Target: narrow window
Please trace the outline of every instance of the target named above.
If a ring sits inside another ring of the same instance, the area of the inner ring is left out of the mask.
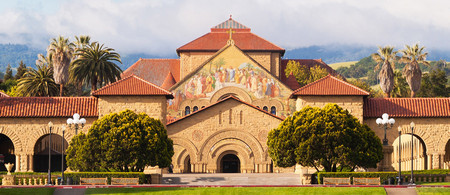
[[[276,107],[274,106],[271,107],[271,112],[270,113],[274,115],[276,115]]]
[[[243,112],[241,109],[240,114],[240,124],[244,123],[243,122]]]
[[[196,112],[198,109],[198,107],[196,106],[193,107],[193,112]]]
[[[205,106],[200,107],[203,109]]]
[[[185,108],[185,115],[189,115],[191,111],[190,112],[190,108],[191,107],[187,106]]]
[[[219,111],[219,124],[222,124],[222,113],[223,112]]]
[[[232,124],[232,109],[230,109],[229,112],[229,124]]]
[[[265,106],[263,108],[264,111],[268,112],[268,108],[269,107]]]

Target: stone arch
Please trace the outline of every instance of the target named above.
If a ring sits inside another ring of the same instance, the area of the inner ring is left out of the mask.
[[[445,130],[443,135],[440,135],[438,143],[438,147],[437,149],[438,153],[446,153],[446,149],[447,145],[450,141],[450,131],[447,127],[447,129],[443,129]]]
[[[196,146],[189,140],[184,138],[178,137],[172,137],[169,139],[172,139],[174,145],[178,145],[184,148],[190,157],[191,159],[191,163],[199,161],[198,152],[198,150]],[[180,154],[175,154],[177,157],[176,160],[178,160],[177,158],[178,158],[182,157],[180,156],[183,151],[181,151]]]
[[[217,155],[217,158],[215,162],[216,166],[216,172],[224,172],[224,170],[222,168],[223,164],[222,163],[224,157],[229,154],[235,155],[239,160],[240,167],[239,168],[238,172],[242,173],[243,172],[251,172],[254,170],[250,170],[250,171],[244,168],[244,167],[243,159],[245,159],[244,155],[241,154],[237,151],[240,149],[235,149],[229,148],[231,149],[225,149],[224,147],[225,151],[222,151],[218,157]]]
[[[5,135],[12,141],[14,148],[14,152],[15,154],[20,153],[25,151],[25,149],[21,139],[19,137],[14,131],[9,129],[9,128],[0,127],[0,134],[4,134]]]
[[[427,149],[427,153],[433,148],[431,143],[433,143],[429,135],[424,131],[420,128],[416,128],[418,127],[414,128],[414,135],[415,137],[420,139],[424,144],[426,149]],[[402,126],[401,131],[402,131],[402,135],[409,134],[409,135],[411,134],[411,130],[409,126],[409,125],[405,126]],[[396,140],[398,137],[398,133],[396,133],[395,136],[387,138],[389,139]],[[384,138],[379,138],[382,139]],[[394,129],[393,127],[392,129]]]
[[[227,94],[231,94],[235,96],[239,99],[243,101],[248,103],[252,103],[252,99],[248,93],[244,90],[240,88],[231,86],[229,87],[225,87],[221,89],[216,92],[212,96],[210,100],[210,104],[215,103],[220,100],[220,98]]]
[[[252,151],[256,161],[262,162],[267,160],[267,155],[261,144],[259,142],[254,136],[247,132],[237,130],[229,129],[225,129],[216,132],[207,138],[204,142],[200,148],[199,155],[200,161],[205,161],[209,154],[210,150],[214,149],[213,146],[220,141],[226,139],[234,139],[239,140],[247,145],[250,150]]]
[[[34,147],[36,143],[41,137],[46,135],[50,133],[49,127],[47,126],[41,126],[37,131],[33,131],[33,132],[29,138],[29,145],[28,143],[25,149],[28,154],[33,154],[34,152]],[[56,134],[62,136],[62,130],[61,125],[54,125],[52,128],[52,134]],[[70,145],[70,142],[74,135],[73,134],[69,132],[67,127],[65,133],[64,137],[65,141],[67,141]]]
[[[415,128],[413,135],[416,141],[417,139],[422,146],[423,147],[418,147],[424,151],[416,150],[417,145],[414,146],[414,169],[428,169],[429,165],[429,154],[431,153],[432,143],[430,140],[429,135],[424,131],[419,128]],[[411,141],[410,136],[411,138],[411,130],[409,125],[401,127],[402,135],[402,143],[406,143],[400,146],[394,147],[394,150],[392,154],[392,162],[394,167],[398,170],[398,147],[402,147],[402,170],[410,170],[412,166],[407,166],[411,164],[410,157],[411,159],[411,146],[410,148]],[[398,137],[399,139],[398,133],[393,142],[398,142]]]
[[[212,160],[216,159],[220,161],[220,157],[224,152],[229,151],[234,151],[238,153],[236,154],[239,158],[241,162],[241,164],[247,164],[254,163],[252,159],[254,158],[253,152],[248,146],[248,145],[241,140],[235,139],[223,139],[218,142],[213,146],[213,150],[209,151],[208,158],[208,163]]]

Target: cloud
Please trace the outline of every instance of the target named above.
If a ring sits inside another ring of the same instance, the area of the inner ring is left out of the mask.
[[[450,4],[446,1],[426,1],[404,0],[393,1],[329,0],[304,1],[288,0],[284,1],[274,0],[258,0],[242,1],[238,0],[222,1],[198,0],[155,0],[151,1],[131,0],[127,1],[115,0],[80,0],[78,1],[53,1],[50,7],[41,2],[29,4],[30,8],[19,6],[9,6],[0,10],[0,43],[16,43],[27,44],[44,49],[48,44],[50,38],[60,35],[72,37],[76,35],[88,35],[110,47],[125,53],[137,52],[165,56],[174,54],[177,48],[209,32],[210,27],[225,21],[231,13],[234,19],[251,28],[254,33],[278,45],[288,49],[316,45],[338,44],[379,45],[389,44],[401,47],[405,44],[412,44],[419,42],[429,48],[450,49],[450,45],[443,42],[450,33],[450,13],[447,9]]]

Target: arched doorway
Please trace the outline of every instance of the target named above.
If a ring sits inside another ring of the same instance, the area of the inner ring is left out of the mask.
[[[450,167],[450,138],[447,142],[446,146],[445,147],[444,163],[444,169],[449,169]]]
[[[15,160],[14,147],[12,140],[7,136],[3,134],[0,134],[0,156],[3,156],[4,163],[11,163],[16,164]],[[4,164],[2,163],[0,163],[0,171],[6,171],[6,167],[2,165]],[[16,170],[13,167],[12,171]]]
[[[41,137],[36,143],[34,149],[33,167],[35,172],[47,172],[48,170],[49,138],[50,138],[49,134],[48,134]],[[61,157],[62,151],[62,140],[64,143],[64,151],[67,150],[68,142],[59,135],[55,134],[51,134],[51,152],[50,150],[51,157],[51,171],[61,171],[62,155]],[[64,160],[64,168],[67,168],[66,164],[66,160]],[[64,159],[65,159],[66,155],[64,153]]]
[[[190,157],[189,155],[185,158],[184,162],[184,166],[183,173],[191,173],[191,166]]]
[[[392,154],[392,165],[397,171],[399,164],[399,146],[401,149],[401,155],[400,159],[401,161],[402,171],[406,171],[411,170],[411,151],[413,154],[413,170],[426,170],[428,167],[427,153],[427,149],[425,143],[421,137],[414,135],[412,140],[414,149],[412,152],[411,144],[411,134],[402,134],[401,137],[401,143],[399,143],[399,138],[395,139],[393,143],[394,150]]]
[[[240,173],[240,161],[238,157],[234,154],[226,154],[221,158],[220,163],[221,172],[224,173]]]

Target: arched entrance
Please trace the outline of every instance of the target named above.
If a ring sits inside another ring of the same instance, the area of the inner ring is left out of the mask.
[[[422,138],[414,134],[412,141],[414,149],[411,151],[411,138],[411,134],[402,134],[401,137],[401,143],[399,143],[399,138],[395,139],[393,143],[394,150],[392,154],[393,163],[392,165],[397,171],[399,164],[399,146],[401,149],[401,158],[400,156],[401,161],[402,171],[406,171],[411,170],[411,152],[413,153],[413,162],[414,170],[426,170],[428,166],[427,153],[427,149],[425,143]]]
[[[191,173],[191,166],[190,157],[189,155],[185,158],[184,162],[184,166],[183,173]]]
[[[444,162],[444,169],[449,169],[450,167],[450,138],[447,142],[445,149]]]
[[[223,156],[220,161],[220,172],[225,173],[240,173],[240,162],[239,158],[234,154],[230,153]]]
[[[3,134],[0,134],[0,156],[3,156],[4,163],[11,163],[16,164],[15,160],[14,147],[12,140],[7,136]],[[4,165],[3,167],[3,163],[0,163],[0,171],[6,171],[6,169]],[[16,170],[13,167],[12,171]]]
[[[34,150],[33,166],[35,172],[47,172],[48,170],[49,138],[50,138],[49,134],[47,134],[38,139],[35,145]],[[64,151],[67,150],[68,142],[59,135],[55,134],[51,134],[51,151],[50,150],[51,157],[51,171],[61,171],[62,155],[61,157],[62,151],[62,140],[64,143]],[[66,164],[66,160],[64,160],[64,167],[67,168]],[[64,153],[64,159],[66,156]]]

